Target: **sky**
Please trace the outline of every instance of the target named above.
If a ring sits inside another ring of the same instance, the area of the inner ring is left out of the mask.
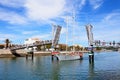
[[[66,43],[66,31],[67,33],[67,44],[71,45],[74,44],[79,44],[84,46],[88,46],[88,41],[86,32],[85,25],[90,24],[93,26],[92,32],[93,31],[94,40],[103,40],[108,42],[111,41],[115,40],[116,42],[120,42],[120,8],[120,0],[0,0],[0,43],[4,43],[4,40],[8,38],[9,39],[10,39],[13,44],[23,44],[25,39],[30,38],[38,38],[41,40],[51,40],[52,38],[52,25],[58,25],[62,26],[62,30],[60,36],[59,43]],[[67,28],[68,25],[68,30]]]

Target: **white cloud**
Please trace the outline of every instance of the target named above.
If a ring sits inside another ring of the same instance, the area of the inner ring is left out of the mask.
[[[75,14],[79,13],[79,11],[83,8],[87,1],[85,0],[66,0],[65,8],[66,6],[65,11],[67,15],[72,15],[74,10]]]
[[[96,40],[100,40],[111,41],[116,40],[114,41],[119,41],[120,39],[119,35],[120,35],[119,29],[115,29],[111,30],[110,29],[106,29],[104,32],[103,30],[97,31],[99,30],[95,31],[94,36],[95,41]]]
[[[0,20],[5,21],[6,21],[11,24],[26,24],[27,22],[26,18],[14,12],[6,10],[4,10],[0,8]]]
[[[41,34],[39,35],[35,35],[30,38],[38,38],[42,40],[48,40],[52,39],[51,36],[53,34]]]
[[[26,14],[30,19],[37,20],[46,20],[51,19],[57,17],[59,17],[64,11],[65,0],[27,0],[25,5],[26,11],[27,9],[27,14]]]
[[[11,34],[6,34],[0,33],[0,37],[1,35],[0,40],[4,41],[4,40],[9,38],[10,39],[14,39],[15,35]],[[4,35],[4,36],[3,37],[3,35]]]
[[[103,4],[103,0],[89,0],[90,3],[93,7],[93,9],[97,9],[98,8]]]
[[[114,40],[119,41],[120,39],[119,34],[120,36],[120,26],[119,28],[120,22],[120,11],[116,11],[112,12],[108,14],[106,14],[102,20],[100,21],[102,22],[94,22],[95,25],[92,26],[94,26],[93,30],[94,28],[94,35],[95,39],[100,40],[110,41]]]
[[[23,7],[23,5],[25,1],[26,0],[0,0],[0,4],[4,6],[17,8],[19,7]]]
[[[108,24],[109,25],[119,25],[120,23],[119,24],[120,20],[120,11],[118,12],[113,12],[104,17],[105,18],[101,21]]]
[[[34,34],[40,32],[38,31],[22,31],[22,34]]]
[[[65,34],[67,30],[65,27],[62,27],[61,32],[61,34]]]
[[[86,4],[86,0],[80,0],[81,2],[79,4],[79,8],[82,9],[82,7]]]
[[[106,21],[110,20],[117,17],[118,18],[120,19],[119,15],[120,17],[120,12],[114,12],[109,14],[103,19]]]

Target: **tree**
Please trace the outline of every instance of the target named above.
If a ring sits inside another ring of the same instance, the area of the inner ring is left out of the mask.
[[[5,47],[6,49],[10,47],[9,44],[11,43],[9,39],[5,39]]]
[[[97,50],[101,50],[102,48],[97,46],[96,49]]]
[[[77,45],[75,48],[75,50],[79,51],[81,49],[80,46]]]
[[[51,44],[47,44],[46,47],[46,49],[50,50],[49,49],[51,48]]]

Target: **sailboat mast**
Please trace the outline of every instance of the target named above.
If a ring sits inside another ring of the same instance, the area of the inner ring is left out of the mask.
[[[72,26],[73,30],[72,33],[73,31],[72,38],[73,36],[72,41],[73,47],[73,51],[75,51],[75,46],[74,42],[75,38],[74,40],[75,34],[75,27],[74,29],[75,25],[75,11],[73,11],[72,14]]]
[[[54,29],[53,31],[53,24],[52,26],[52,48],[53,46],[53,37],[54,39],[53,35],[54,37],[54,31],[53,33]]]
[[[69,20],[68,22],[68,16],[65,18],[67,18],[66,21],[66,52],[68,49],[67,50],[68,39],[68,24]]]

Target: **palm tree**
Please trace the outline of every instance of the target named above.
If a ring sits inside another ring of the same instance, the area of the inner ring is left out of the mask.
[[[10,40],[9,39],[5,39],[5,47],[6,49],[9,48]]]

